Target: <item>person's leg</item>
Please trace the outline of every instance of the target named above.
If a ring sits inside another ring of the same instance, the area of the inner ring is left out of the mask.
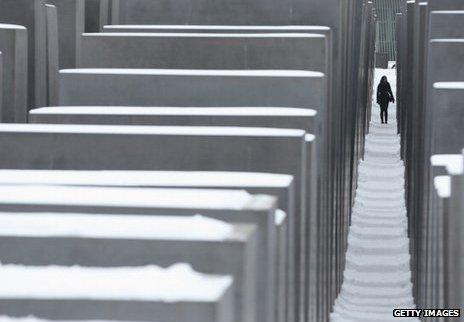
[[[381,122],[383,125],[384,122],[383,113],[383,109],[384,108],[380,107],[380,116]]]
[[[383,124],[385,122],[384,118],[385,110],[385,106],[386,105],[382,104],[380,106],[380,111],[381,123]]]
[[[388,124],[388,105],[387,105],[384,110],[385,112],[384,111],[385,115],[385,123]]]

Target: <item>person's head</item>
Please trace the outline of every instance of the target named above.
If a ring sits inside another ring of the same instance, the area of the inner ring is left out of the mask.
[[[387,77],[386,76],[382,76],[381,81],[381,83],[386,83],[387,81]]]

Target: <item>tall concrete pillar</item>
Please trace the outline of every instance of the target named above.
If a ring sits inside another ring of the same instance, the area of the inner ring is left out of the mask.
[[[46,23],[45,0],[2,0],[0,3],[0,22],[21,25],[27,28],[28,36],[28,108],[46,106]]]
[[[58,90],[59,60],[59,51],[58,28],[58,19],[56,7],[53,5],[46,5],[47,23],[47,85],[48,89],[47,94],[47,104],[53,106],[58,104]]]
[[[76,67],[76,56],[80,46],[80,36],[85,30],[85,0],[45,0],[49,4],[53,4],[57,8],[59,47],[59,64],[60,68],[72,68]]]
[[[1,122],[10,122],[27,123],[27,93],[28,69],[27,42],[28,36],[26,28],[22,26],[9,24],[0,24],[0,50],[3,55],[3,72],[1,75],[3,85],[2,86],[3,96],[1,113],[0,118]]]

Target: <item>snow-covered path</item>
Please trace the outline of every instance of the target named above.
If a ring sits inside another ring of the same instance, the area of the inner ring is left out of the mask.
[[[397,134],[395,104],[389,104],[389,124],[381,124],[378,106],[375,101],[375,91],[369,133],[366,138],[364,159],[359,164],[359,175],[355,202],[352,213],[352,220],[349,232],[343,285],[335,304],[330,322],[355,322],[398,321],[392,314],[394,308],[414,308],[410,267],[409,241],[407,235],[407,220],[404,189],[404,164],[400,157],[400,139]],[[381,76],[386,74],[394,92],[396,94],[396,81],[395,70],[378,69],[376,73],[374,86],[377,86]],[[409,321],[419,320],[405,318]]]

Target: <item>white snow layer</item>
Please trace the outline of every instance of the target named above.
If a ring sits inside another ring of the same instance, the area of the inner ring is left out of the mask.
[[[47,320],[38,318],[34,316],[15,317],[5,316],[0,316],[0,322],[51,322],[52,320]],[[111,322],[108,320],[85,320],[85,321],[86,322]],[[66,320],[66,322],[85,322],[81,321]],[[64,320],[54,320],[52,321],[55,322],[65,322]],[[118,321],[121,322],[126,322],[124,321]]]
[[[271,187],[287,187],[292,183],[293,179],[291,175],[267,173],[241,172],[203,171],[144,171],[92,170],[14,170],[4,169],[0,171],[0,185],[14,184],[39,185],[62,185],[85,186],[115,186],[158,187],[212,187],[224,188]]]
[[[0,213],[0,236],[50,237],[102,238],[137,239],[188,240],[204,240],[208,241],[225,240],[231,237],[234,226],[225,222],[199,215],[189,216],[154,216],[132,215],[109,215],[66,213]]]
[[[187,301],[198,302],[209,302],[218,300],[231,285],[234,279],[230,276],[206,275],[193,270],[189,264],[179,263],[167,268],[162,268],[154,265],[141,267],[94,268],[75,266],[70,267],[62,266],[36,266],[6,265],[0,266],[0,279],[2,283],[0,290],[0,298],[7,299],[69,299],[142,301],[175,302]]]
[[[249,207],[255,197],[244,190],[189,189],[171,188],[151,188],[101,187],[29,185],[25,186],[15,185],[0,185],[0,203],[11,204],[67,205],[85,205],[117,207],[152,208],[172,207],[194,209],[231,209],[240,210]]]
[[[407,231],[407,218],[404,193],[404,165],[400,157],[400,139],[397,133],[395,104],[390,104],[389,113],[389,124],[380,124],[379,106],[375,103],[375,91],[369,133],[366,138],[365,155],[359,166],[358,186],[352,214],[352,221],[349,232],[343,285],[330,317],[331,322],[366,322],[397,321],[392,313],[394,308],[415,308],[412,292],[409,246]],[[387,76],[394,92],[396,92],[396,77],[394,70],[376,69],[375,87],[383,75]],[[419,321],[418,319],[405,319]]]

